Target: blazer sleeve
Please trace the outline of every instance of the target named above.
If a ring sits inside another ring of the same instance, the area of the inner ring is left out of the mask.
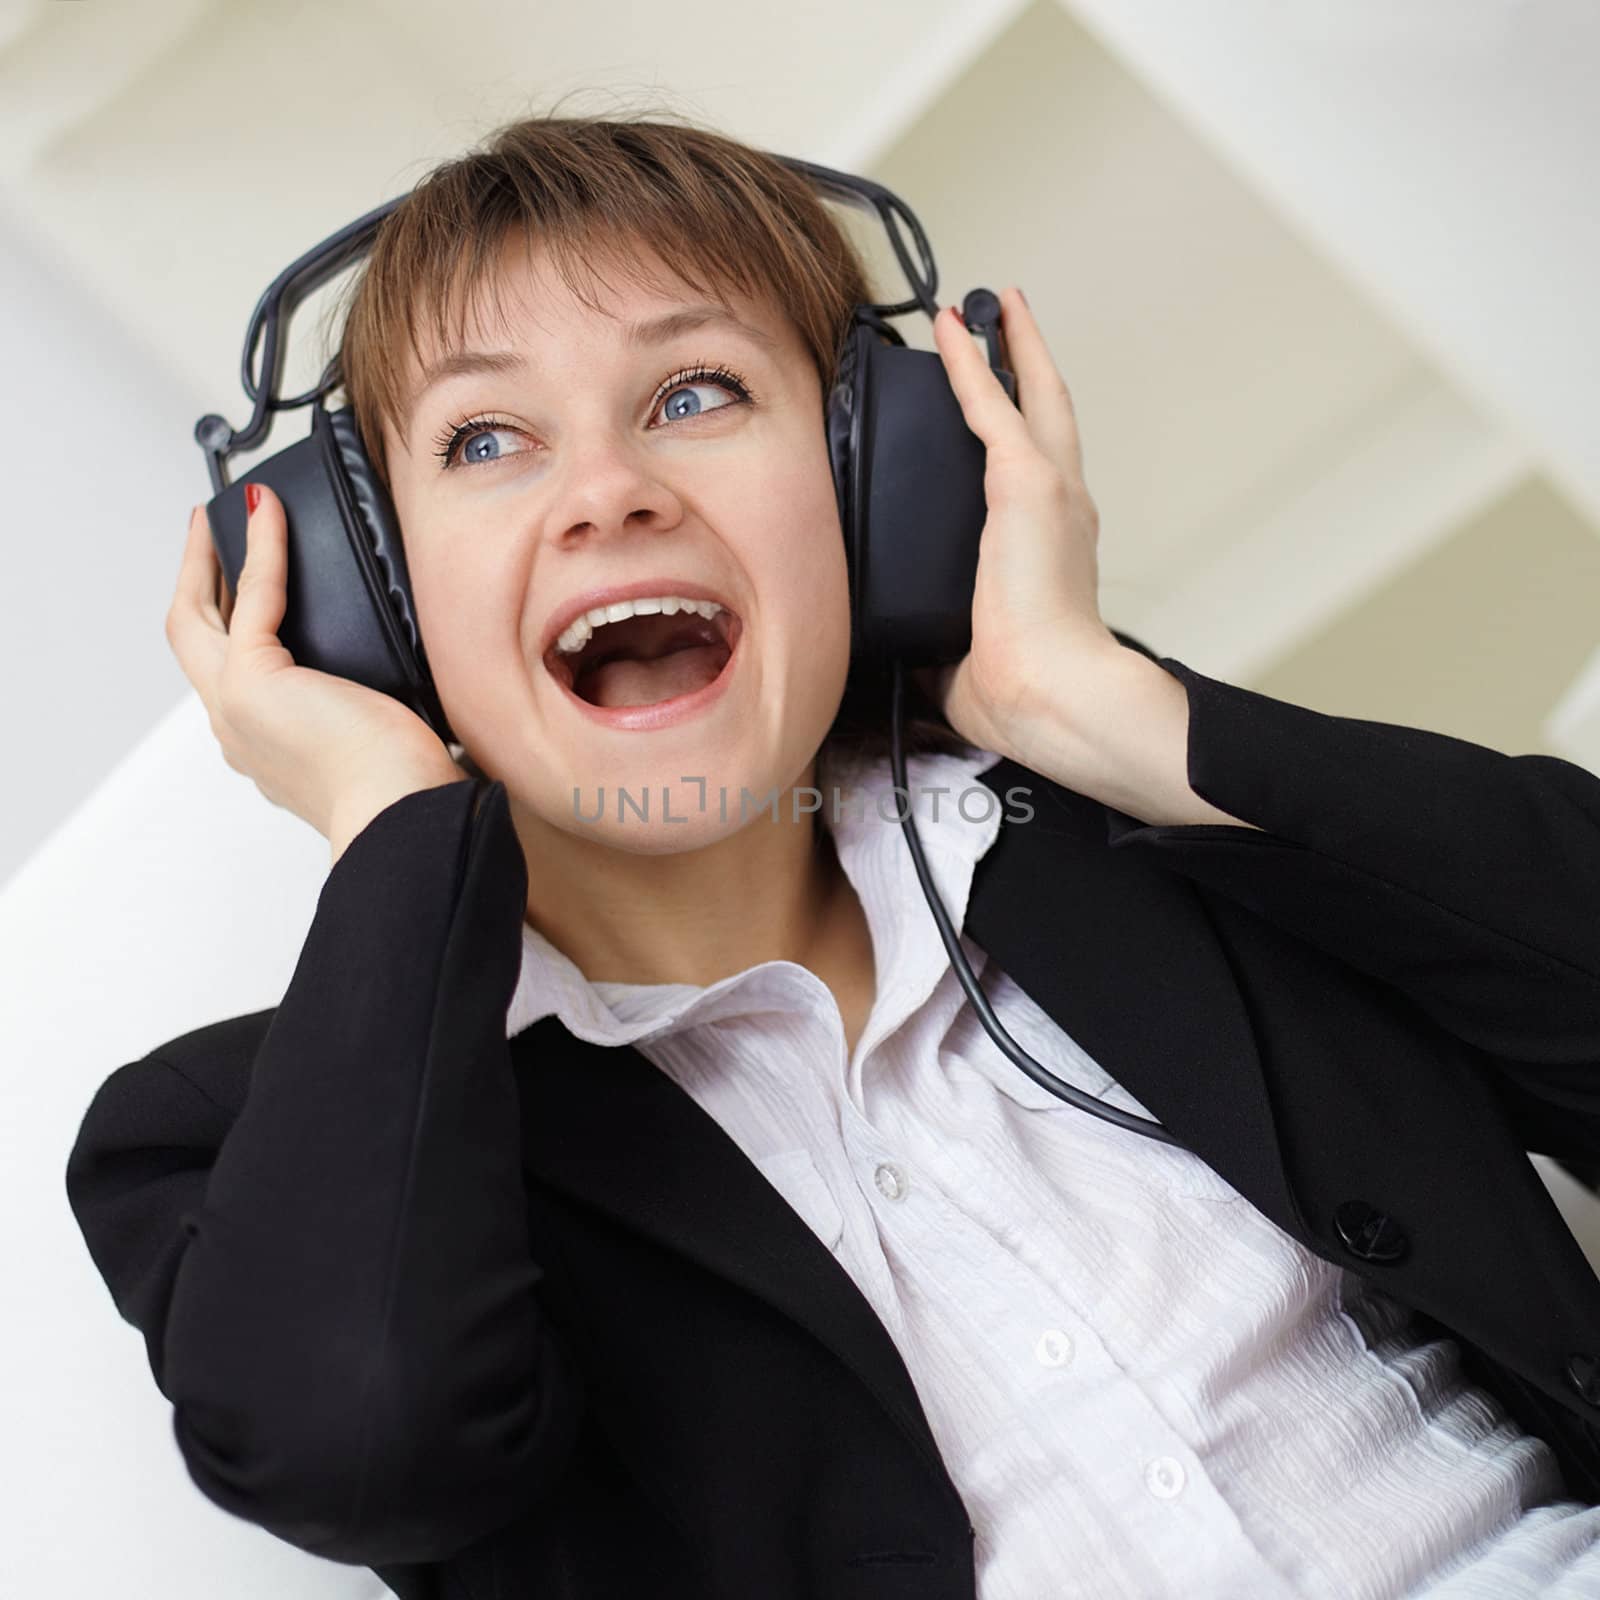
[[[1188,698],[1187,777],[1199,796],[1255,828],[1224,825],[1154,826],[1107,806],[1109,846],[1140,851],[1406,995],[1442,1027],[1494,1057],[1512,1097],[1532,1118],[1553,1121],[1577,1117],[1564,1142],[1600,1156],[1600,778],[1575,764],[1544,754],[1507,755],[1458,738],[1407,726],[1320,713],[1207,677],[1168,656],[1152,658],[1184,686]]]
[[[155,1382],[173,1406],[173,1432],[192,1479],[213,1502],[316,1556],[370,1566],[439,1561],[518,1514],[550,1485],[568,1459],[582,1403],[581,1378],[542,1314],[521,1166],[520,1117],[504,1022],[519,966],[527,871],[501,784],[472,780],[409,794],[380,813],[344,851],[325,882],[289,987],[275,1010],[204,1027],[119,1068],[100,1086],[85,1115],[65,1173],[68,1200],[120,1314],[143,1332]]]

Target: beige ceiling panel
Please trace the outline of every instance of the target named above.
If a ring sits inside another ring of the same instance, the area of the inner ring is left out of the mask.
[[[1514,754],[1535,750],[1575,759],[1581,753],[1551,741],[1541,726],[1548,708],[1583,666],[1594,645],[1594,619],[1600,615],[1600,543],[1580,509],[1545,479],[1531,478],[1512,488],[1459,528],[1452,538],[1411,562],[1375,595],[1303,638],[1260,677],[1257,687],[1277,697],[1340,715],[1365,715],[1450,733]]]

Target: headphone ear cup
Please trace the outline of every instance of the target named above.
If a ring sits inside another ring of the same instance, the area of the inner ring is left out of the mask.
[[[850,360],[844,363],[830,403],[829,438],[850,570],[853,651],[881,667],[896,659],[909,668],[958,662],[970,649],[972,609],[981,536],[986,519],[984,446],[967,424],[940,355],[882,338],[863,315],[851,334]],[[1014,402],[1015,378],[1009,371],[994,368],[996,376]]]
[[[394,650],[411,703],[446,743],[458,743],[438,701],[424,649],[398,518],[391,499],[362,443],[352,406],[329,413],[316,410],[326,420],[331,472],[338,478],[345,523],[351,531],[350,543],[372,598],[376,620]]]
[[[268,485],[283,503],[288,529],[286,605],[277,635],[298,664],[339,676],[390,695],[413,709],[445,743],[459,743],[449,726],[425,660],[397,518],[390,499],[362,447],[350,408],[330,413],[314,405],[310,436],[260,462],[206,505],[213,538],[228,586],[236,591],[246,552],[245,486],[253,480]]]
[[[852,325],[841,352],[826,412],[825,428],[849,576],[853,660],[869,652],[869,645],[861,603],[866,552],[864,548],[865,528],[859,512],[866,500],[863,481],[867,468],[862,449],[863,429],[875,336],[869,327],[857,320]]]

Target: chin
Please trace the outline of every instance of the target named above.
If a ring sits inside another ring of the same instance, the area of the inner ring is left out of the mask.
[[[673,756],[660,747],[650,756],[628,752],[613,760],[583,762],[584,776],[551,797],[557,810],[545,814],[568,834],[634,854],[670,854],[708,847],[751,826],[773,827],[795,821],[793,786],[806,782],[813,749],[815,741],[802,740],[787,759],[747,752],[695,751],[690,741]],[[801,806],[814,797],[801,795]]]
[[[742,830],[735,821],[721,822],[714,812],[706,818],[694,816],[681,823],[664,824],[656,820],[646,823],[630,816],[620,825],[612,812],[604,823],[585,825],[565,822],[567,830],[588,842],[625,854],[642,857],[676,855],[704,850]]]

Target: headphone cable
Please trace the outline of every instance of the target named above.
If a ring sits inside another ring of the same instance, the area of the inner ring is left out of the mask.
[[[891,765],[897,795],[904,797],[904,809],[900,819],[918,878],[958,978],[982,1024],[1004,1054],[1040,1086],[1061,1099],[1118,1126],[1181,1149],[1188,1149],[1161,1124],[1109,1105],[1064,1082],[1020,1047],[999,1021],[961,949],[959,939],[934,884],[913,818],[913,807],[907,779],[903,741],[903,666],[898,658],[892,662]]]

